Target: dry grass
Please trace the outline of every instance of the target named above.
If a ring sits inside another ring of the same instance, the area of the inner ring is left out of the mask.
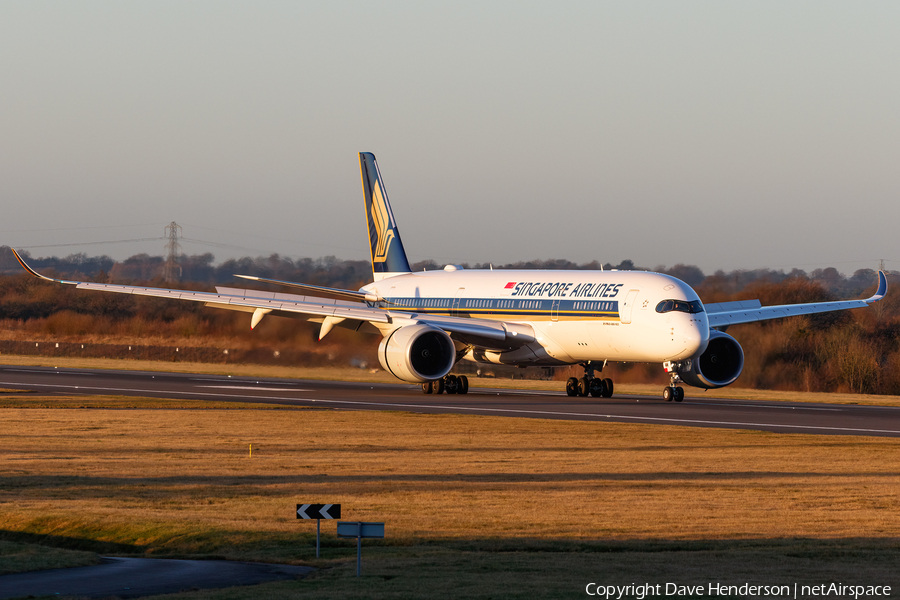
[[[794,544],[750,544],[746,545],[711,543],[694,547],[686,545],[642,550],[634,548],[573,549],[569,551],[477,552],[417,548],[413,551],[381,557],[378,548],[367,547],[364,551],[362,578],[354,577],[355,563],[321,572],[300,582],[288,582],[210,592],[197,592],[158,597],[168,600],[274,600],[304,598],[324,600],[343,600],[347,598],[452,600],[461,598],[533,600],[588,597],[584,589],[588,582],[622,586],[646,582],[663,586],[668,582],[706,586],[709,581],[736,586],[746,582],[781,585],[804,584],[837,581],[896,583],[896,550],[874,545],[861,552],[840,544],[799,542]],[[730,596],[702,594],[704,598],[726,598]],[[624,594],[623,598],[631,600],[638,598],[633,594]]]
[[[71,368],[114,369],[166,372],[193,373],[299,379],[328,380],[355,382],[400,383],[396,378],[381,369],[369,370],[350,368],[308,367],[291,367],[256,365],[225,365],[198,363],[56,357],[52,358],[33,356],[1,355],[0,360],[1,364]],[[900,396],[875,395],[844,393],[827,393],[745,389],[731,387],[707,391],[686,386],[687,397],[702,398],[706,396],[734,399],[890,406],[900,406]],[[471,387],[560,391],[565,388],[562,381],[519,380],[469,377]],[[626,383],[616,385],[616,393],[655,396],[661,396],[662,387],[657,384]]]
[[[0,575],[11,573],[98,564],[99,560],[94,553],[79,551],[65,550],[57,548],[49,548],[32,544],[24,544],[4,541],[0,541]]]
[[[586,423],[472,416],[290,409],[274,411],[197,408],[193,402],[114,398],[114,409],[66,410],[6,407],[1,409],[0,538],[108,553],[155,555],[213,555],[236,559],[312,563],[327,569],[311,580],[228,591],[182,595],[189,598],[492,597],[552,598],[583,593],[585,582],[604,580],[622,585],[642,578],[651,581],[785,581],[861,577],[874,583],[895,577],[900,527],[900,439],[814,436],[624,424]],[[344,520],[386,521],[387,540],[366,544],[363,581],[353,579],[353,544],[334,538],[334,524],[323,523],[323,559],[315,561],[313,545],[315,524],[294,518],[296,502],[342,502]],[[7,399],[31,407],[40,397],[18,396]],[[78,398],[87,406],[102,407],[104,398]]]
[[[108,542],[179,552],[237,552],[262,532],[288,537],[303,529],[292,517],[292,506],[300,500],[342,502],[348,519],[388,520],[391,541],[406,543],[427,539],[552,539],[561,540],[708,539],[893,537],[900,532],[900,439],[812,436],[654,426],[508,419],[491,417],[304,410],[94,410],[72,411],[3,408],[4,484],[0,493],[6,531],[51,531],[56,535],[80,537],[86,527]],[[188,541],[201,531],[229,531],[230,540],[218,547]],[[254,444],[253,459],[248,458],[248,444]]]

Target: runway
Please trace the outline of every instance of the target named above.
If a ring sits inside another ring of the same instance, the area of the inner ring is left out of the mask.
[[[212,589],[252,585],[273,581],[294,579],[307,575],[315,569],[309,567],[216,560],[182,560],[110,557],[103,559],[103,564],[93,566],[34,571],[0,576],[0,599],[58,595],[97,598],[132,598],[151,595],[170,594],[186,590]]]
[[[828,404],[772,402],[722,399],[685,387],[687,395],[683,403],[665,402],[660,396],[618,395],[612,398],[571,398],[560,392],[471,388],[467,395],[424,395],[416,385],[253,378],[173,373],[10,366],[0,366],[0,387],[32,390],[43,395],[117,395],[233,402],[253,402],[351,410],[398,410],[422,413],[487,415],[514,418],[538,418],[562,420],[615,422],[757,430],[784,433],[900,437],[900,408]]]

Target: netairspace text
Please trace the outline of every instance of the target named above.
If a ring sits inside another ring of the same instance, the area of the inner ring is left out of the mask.
[[[745,583],[737,585],[714,582],[703,585],[683,585],[675,583],[655,584],[606,585],[592,582],[586,585],[585,591],[588,596],[602,597],[608,600],[622,600],[626,599],[645,600],[645,598],[675,596],[681,597],[700,596],[739,596],[797,598],[809,598],[826,597],[859,599],[891,596],[891,586],[877,585],[865,585],[836,583],[777,585],[765,585]]]

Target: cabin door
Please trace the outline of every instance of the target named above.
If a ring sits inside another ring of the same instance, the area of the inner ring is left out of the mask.
[[[631,323],[632,312],[633,306],[636,301],[636,297],[640,291],[636,289],[632,289],[628,293],[620,309],[620,323],[627,324]]]
[[[462,296],[465,294],[465,287],[460,287],[457,292],[452,305],[451,312],[451,316],[458,316],[458,312]]]

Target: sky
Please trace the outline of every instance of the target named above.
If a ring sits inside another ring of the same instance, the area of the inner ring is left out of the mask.
[[[837,268],[846,274],[862,268],[900,269],[897,235],[900,200],[900,2],[607,2],[585,1],[330,2],[264,1],[49,2],[30,0],[0,2],[0,245],[27,248],[33,256],[164,254],[164,226],[178,222],[185,254],[214,253],[217,262],[237,256],[369,258],[357,152],[375,152],[410,261],[498,264],[548,258],[618,263],[626,259],[647,267],[693,264],[704,270]]]

